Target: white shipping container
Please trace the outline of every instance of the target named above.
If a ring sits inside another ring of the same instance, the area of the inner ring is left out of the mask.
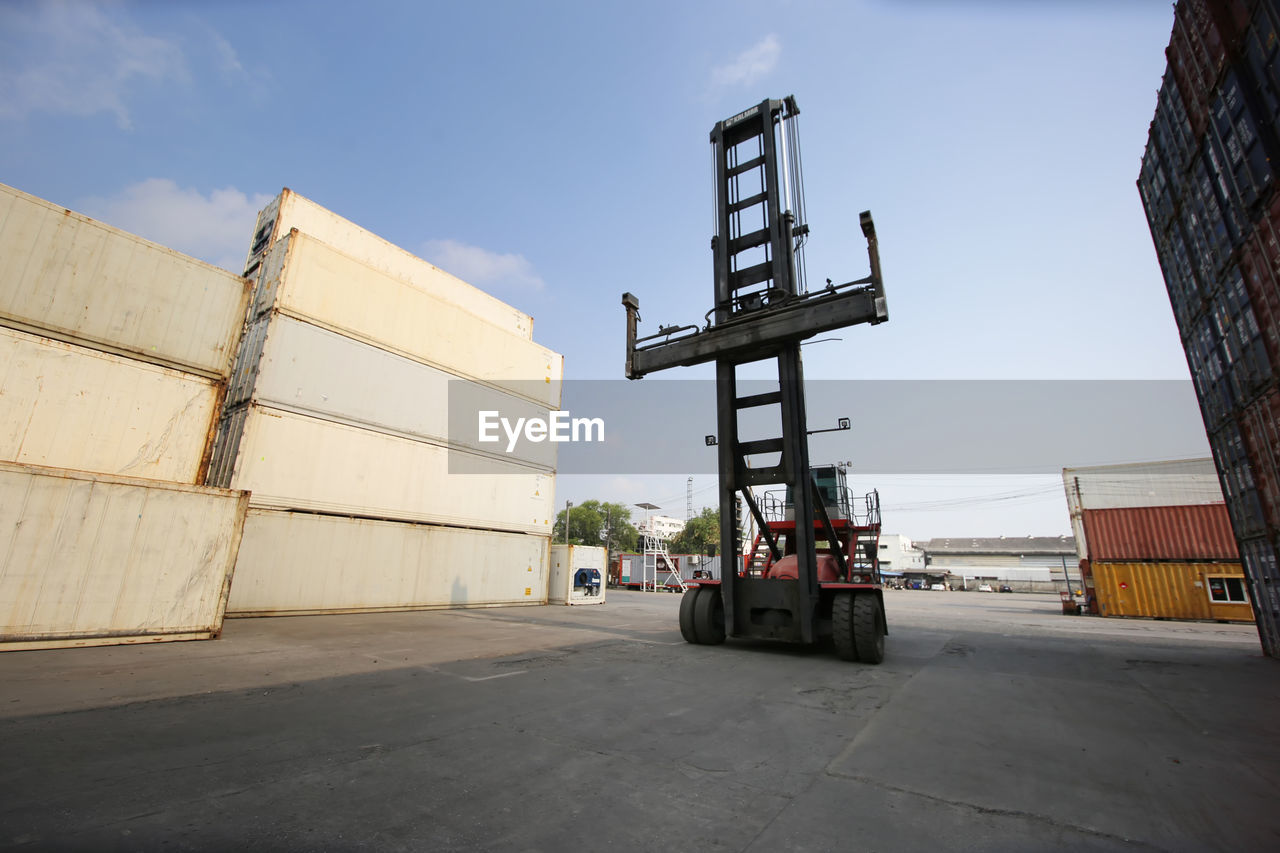
[[[500,391],[465,380],[434,367],[285,315],[270,312],[251,325],[245,337],[246,364],[238,363],[226,401],[228,408],[251,402],[408,437],[463,447],[476,452],[522,462],[551,471],[555,467],[557,443],[521,442],[521,455],[506,455],[506,438],[498,443],[479,442],[475,419],[466,419],[465,429],[450,429],[450,384],[455,382],[454,399],[483,400],[483,408],[500,412],[514,424],[516,418],[549,418],[549,409]],[[456,384],[466,383],[465,393]]]
[[[228,377],[253,286],[246,279],[4,185],[0,183],[0,324],[19,328],[215,378]]]
[[[607,557],[605,548],[596,546],[568,545],[553,545],[551,547],[550,574],[548,588],[548,602],[554,604],[580,605],[605,603]]]
[[[215,638],[220,632],[248,503],[243,493],[62,470],[0,463],[0,650],[47,648]]]
[[[253,616],[545,603],[549,537],[311,514],[253,509],[248,515],[228,611],[231,616]]]
[[[273,246],[255,297],[255,316],[272,309],[421,362],[459,377],[477,381],[554,409],[559,407],[563,366],[562,356],[461,309],[446,299],[423,291],[296,230]]]
[[[337,249],[357,261],[407,283],[422,292],[464,309],[479,318],[523,339],[532,340],[532,318],[492,296],[315,203],[285,188],[259,215],[254,237],[246,263],[245,274],[250,274],[275,242],[284,238],[295,229]]]
[[[1220,503],[1224,500],[1214,461],[1208,458],[1185,460],[1067,468],[1063,470],[1063,478],[1069,510],[1074,517],[1083,509],[1105,509],[1162,506],[1177,506]]]
[[[201,481],[206,451],[217,414],[221,385],[213,380],[18,331],[0,328],[0,460],[5,461],[192,484]]]
[[[293,509],[384,519],[423,522],[548,535],[554,515],[554,473],[472,454],[461,450],[253,404],[242,410],[244,425],[229,483],[233,488],[251,490],[254,508]],[[449,454],[465,455],[467,470],[480,473],[449,474]]]

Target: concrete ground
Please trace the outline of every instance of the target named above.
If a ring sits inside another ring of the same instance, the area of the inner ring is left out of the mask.
[[[221,641],[0,654],[0,847],[36,850],[729,850],[1280,850],[1280,724],[1280,662],[1262,657],[1253,626],[1066,617],[1050,596],[887,591],[890,637],[882,666],[843,663],[829,652],[736,641],[717,647],[689,646],[678,636],[676,595],[610,591],[605,606],[516,608],[228,621]]]

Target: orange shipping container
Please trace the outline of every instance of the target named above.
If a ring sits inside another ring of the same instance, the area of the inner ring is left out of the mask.
[[[1210,504],[1083,510],[1083,524],[1089,559],[1096,562],[1145,561],[1239,560],[1238,550],[1225,503]]]
[[[1092,586],[1099,615],[1254,622],[1254,617],[1247,591],[1247,584],[1240,562],[1095,562],[1091,563]]]

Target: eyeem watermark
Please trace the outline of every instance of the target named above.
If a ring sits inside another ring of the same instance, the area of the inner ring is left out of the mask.
[[[501,441],[500,428],[507,440],[506,452],[512,453],[522,435],[529,442],[539,443],[544,441],[559,442],[604,442],[604,420],[600,418],[572,418],[570,412],[562,410],[551,410],[549,420],[538,417],[518,418],[513,423],[495,410],[480,410],[478,414],[478,440],[483,443],[496,443]]]

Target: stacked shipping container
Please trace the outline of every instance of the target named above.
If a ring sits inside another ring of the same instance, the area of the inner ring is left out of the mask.
[[[1244,592],[1245,580],[1232,529],[1211,459],[1065,469],[1063,476],[1086,596],[1087,610],[1102,615],[1253,622],[1253,614]]]
[[[0,545],[0,648],[98,644],[218,636],[246,510],[243,494],[202,487],[211,451],[213,427],[225,392],[251,288],[245,279],[0,184]]]
[[[531,318],[286,189],[261,213],[247,265],[257,284],[214,445],[209,483],[252,490],[251,507],[229,610],[234,614],[298,613],[545,602],[554,493],[554,444],[544,443],[518,454],[503,453],[450,425],[449,401],[454,384],[507,417],[547,416],[559,406],[562,359],[530,340]]]
[[[1243,561],[1263,647],[1268,655],[1280,656],[1280,569],[1275,558],[1280,537],[1280,422],[1280,195],[1275,192],[1276,164],[1280,163],[1280,5],[1273,0],[1179,0],[1167,55],[1168,61],[1143,161],[1138,185],[1199,400],[1232,526]]]

